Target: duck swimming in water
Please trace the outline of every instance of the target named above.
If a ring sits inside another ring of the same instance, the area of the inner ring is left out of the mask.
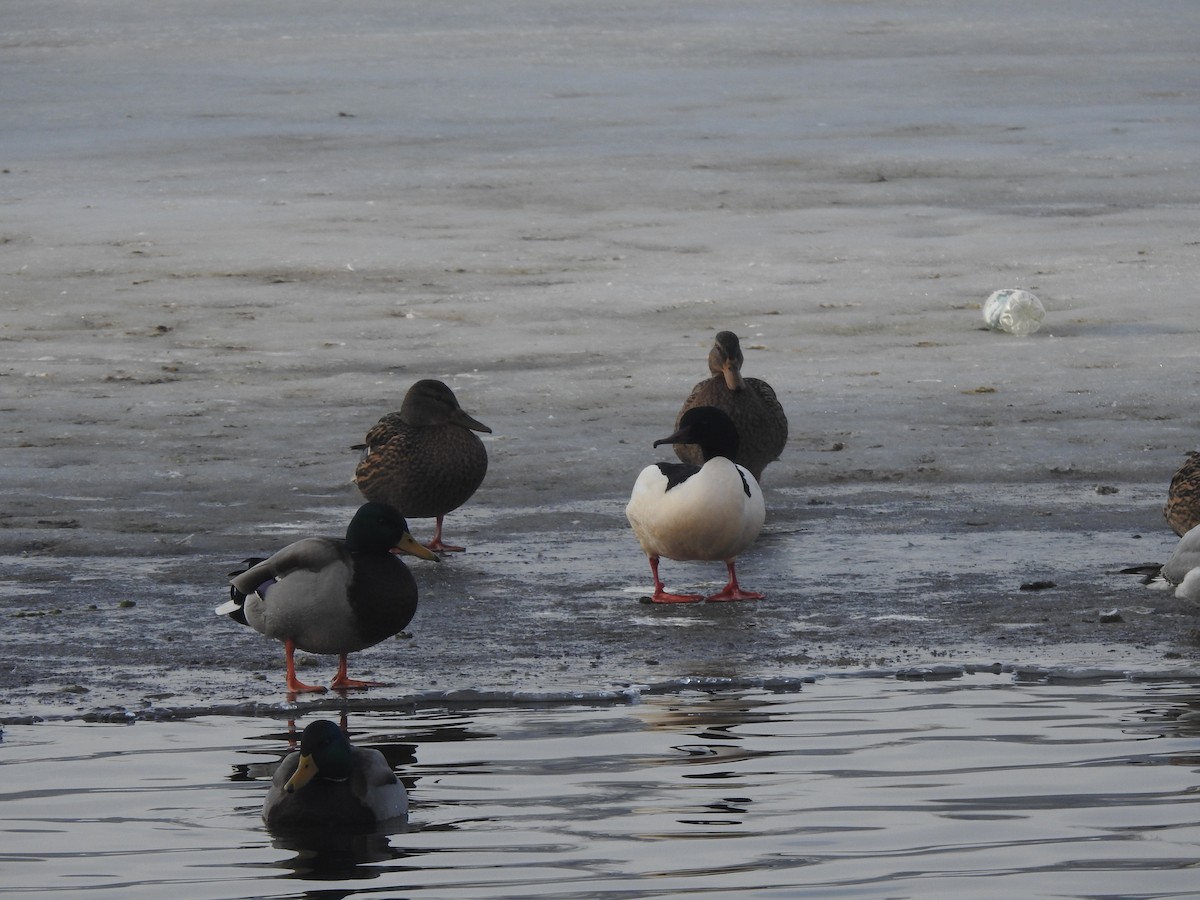
[[[626,508],[627,518],[649,562],[654,582],[653,603],[713,602],[758,599],[764,595],[739,588],[734,559],[753,543],[765,520],[765,507],[762,493],[752,473],[732,461],[738,446],[738,433],[729,416],[714,407],[695,407],[685,412],[675,433],[654,443],[655,448],[663,444],[688,443],[698,445],[704,458],[701,467],[686,463],[658,463],[641,470]],[[720,560],[725,562],[729,579],[723,590],[707,597],[696,594],[678,594],[667,592],[659,574],[660,557],[676,560]]]
[[[330,686],[336,689],[368,687],[376,683],[350,679],[347,673],[347,654],[370,647],[400,632],[414,618],[418,597],[417,585],[410,571],[394,554],[402,552],[437,562],[436,554],[417,543],[408,531],[407,522],[394,508],[378,503],[366,503],[357,510],[343,538],[307,538],[290,544],[266,559],[246,559],[246,568],[231,574],[231,599],[215,611],[285,644],[287,687],[290,692],[325,691],[323,687],[304,684],[295,675],[294,653],[297,648],[311,653],[340,655],[339,669]]]
[[[288,755],[276,770],[262,810],[262,816],[269,829],[288,831],[369,832],[389,821],[401,821],[408,816],[408,794],[379,750],[352,746],[340,726],[330,720],[318,720],[309,724],[303,732],[299,750]]]
[[[399,412],[384,415],[356,448],[362,453],[353,478],[365,499],[390,505],[412,518],[436,517],[435,537],[425,546],[435,551],[461,551],[466,548],[443,543],[443,516],[464,504],[481,485],[488,467],[487,451],[475,432],[491,433],[491,429],[464,412],[451,389],[441,381],[426,379],[417,382],[408,390]]]
[[[730,417],[737,429],[739,440],[737,455],[733,461],[747,469],[757,482],[767,465],[780,457],[786,445],[788,434],[787,418],[775,392],[767,382],[757,378],[744,378],[741,373],[744,358],[737,335],[730,331],[720,331],[707,358],[711,377],[697,384],[683,404],[675,423],[678,428],[685,413],[694,407],[709,406],[720,409]],[[701,449],[694,444],[677,443],[674,451],[681,461],[700,466],[704,460]]]

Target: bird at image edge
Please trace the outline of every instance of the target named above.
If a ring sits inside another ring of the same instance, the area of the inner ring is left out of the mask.
[[[298,649],[317,654],[338,654],[339,669],[330,686],[336,689],[368,687],[377,683],[350,679],[347,673],[347,654],[370,647],[400,632],[411,621],[417,608],[418,594],[415,578],[396,554],[405,553],[437,562],[438,556],[415,541],[408,530],[406,521],[393,507],[367,502],[356,511],[343,538],[310,537],[290,544],[268,558],[245,560],[246,569],[231,573],[231,599],[215,611],[285,644],[287,689],[292,692],[322,691],[326,689],[301,683],[295,675],[294,651]]]
[[[362,450],[354,480],[365,499],[393,506],[409,518],[436,518],[435,537],[425,546],[435,551],[461,551],[465,548],[444,543],[442,536],[444,515],[462,506],[482,484],[489,463],[485,447],[475,432],[491,433],[491,429],[465,412],[450,388],[441,381],[430,379],[415,382],[405,395],[400,411],[383,416],[355,449]]]
[[[1190,450],[1185,461],[1173,476],[1168,489],[1168,498],[1164,508],[1164,515],[1170,527],[1181,537],[1200,522],[1200,452]]]
[[[762,493],[754,477],[744,468],[731,461],[737,450],[738,435],[728,415],[712,407],[697,407],[684,412],[679,428],[668,437],[655,441],[654,446],[684,442],[700,446],[704,461],[701,467],[685,463],[658,463],[645,467],[636,480],[625,513],[650,565],[654,583],[653,603],[713,602],[760,599],[763,594],[741,590],[736,577],[736,557],[752,544],[761,530],[766,514]],[[727,565],[728,581],[722,590],[710,596],[668,593],[659,574],[660,557],[681,561],[722,560]]]
[[[1120,574],[1133,574],[1142,576],[1142,583],[1155,590],[1171,590],[1178,599],[1200,602],[1200,524],[1189,529],[1179,540],[1167,562],[1162,564],[1152,563],[1122,569]]]

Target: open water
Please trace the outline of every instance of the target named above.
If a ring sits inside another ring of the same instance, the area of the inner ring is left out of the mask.
[[[921,677],[820,677],[768,688],[706,682],[574,702],[506,700],[404,709],[278,709],[279,716],[208,715],[131,724],[67,721],[7,726],[0,747],[0,893],[5,896],[226,898],[371,897],[503,898],[668,897],[1195,897],[1200,834],[1200,683],[1094,674],[1065,677],[1038,671],[946,670]],[[272,768],[308,720],[343,715],[354,742],[383,750],[409,789],[412,809],[407,831],[304,846],[272,837],[258,818]]]

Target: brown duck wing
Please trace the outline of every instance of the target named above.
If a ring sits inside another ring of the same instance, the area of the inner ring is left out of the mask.
[[[402,429],[406,427],[399,413],[391,413],[381,418],[368,432],[362,445],[356,445],[360,448],[370,449],[383,444],[390,440]]]
[[[1169,485],[1167,502],[1164,508],[1164,514],[1169,525],[1176,534],[1181,536],[1200,522],[1200,452],[1190,451],[1187,459],[1173,477]]]
[[[729,392],[722,376],[718,375],[697,383],[684,402],[677,415],[674,426],[677,431],[684,414],[690,409],[703,406],[713,406],[727,412],[727,404]],[[683,462],[698,467],[704,464],[703,454],[697,444],[673,444],[675,455]]]
[[[393,430],[386,440],[369,442],[356,470],[355,481],[366,499],[393,506],[406,516],[420,518],[444,515],[465,503],[482,483],[487,470],[487,455],[483,444],[471,430],[454,425],[435,426],[416,428],[404,425]]]
[[[752,429],[753,441],[761,450],[761,454],[764,458],[763,466],[779,458],[786,446],[788,435],[788,424],[786,414],[773,389],[767,382],[756,378],[747,378],[745,387],[759,398],[759,409],[753,412],[751,421],[746,424]]]

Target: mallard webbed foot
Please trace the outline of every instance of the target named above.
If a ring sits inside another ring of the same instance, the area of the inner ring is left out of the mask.
[[[439,515],[436,519],[435,534],[431,541],[424,545],[428,549],[435,552],[464,552],[467,547],[448,544],[442,540],[443,524],[443,517]]]
[[[286,685],[288,692],[292,694],[305,693],[324,693],[326,688],[301,682],[296,675],[294,658],[295,644],[290,638],[284,641],[285,648],[286,668]]]
[[[763,599],[764,595],[763,593],[745,591],[738,589],[731,590],[727,587],[721,591],[706,598],[706,602],[723,602],[753,600]]]
[[[707,602],[727,602],[763,599],[764,594],[740,589],[737,581],[734,562],[728,560],[726,564],[730,579],[722,590],[706,598]]]
[[[703,595],[695,594],[678,594],[667,592],[663,590],[656,590],[654,594],[649,598],[651,603],[693,603],[702,601],[706,599]]]
[[[677,594],[666,591],[665,586],[659,574],[659,557],[649,556],[649,562],[652,572],[654,587],[654,592],[650,598],[651,603],[690,603],[699,602],[705,599],[703,595],[695,594]]]
[[[372,687],[384,686],[385,682],[362,680],[350,678],[347,671],[348,659],[346,655],[341,655],[338,670],[331,682],[330,687],[335,690],[366,689]]]

